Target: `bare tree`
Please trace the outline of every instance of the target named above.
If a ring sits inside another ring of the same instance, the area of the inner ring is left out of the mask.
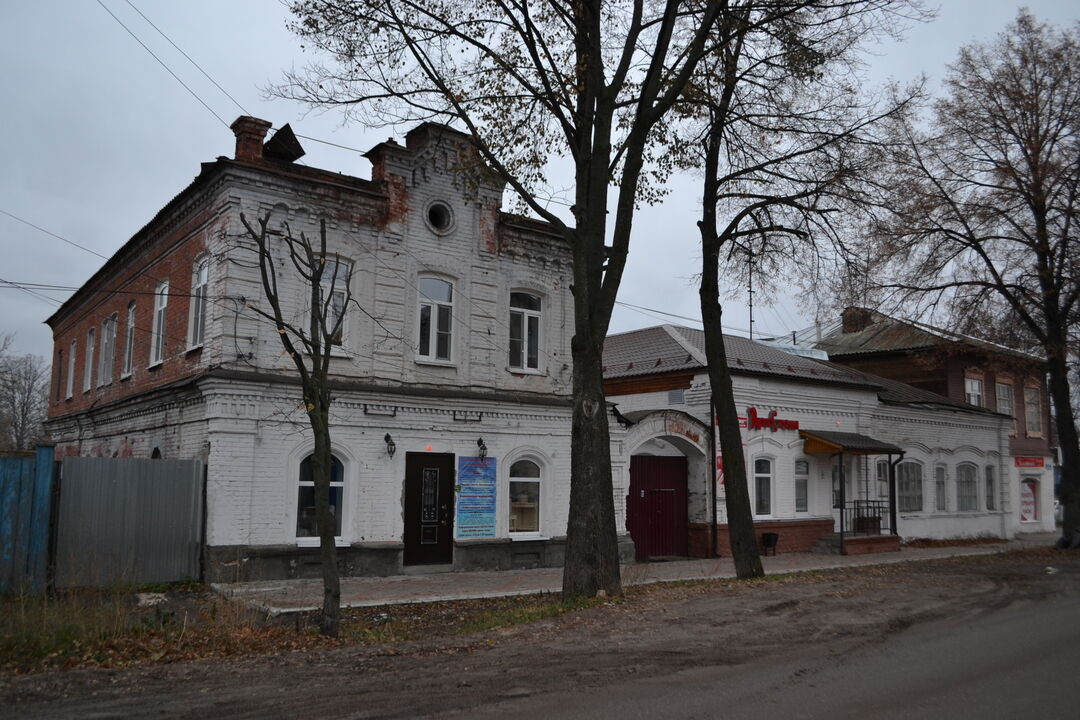
[[[452,123],[470,132],[482,160],[507,183],[522,205],[554,228],[572,248],[575,315],[570,504],[563,586],[564,598],[621,592],[610,456],[608,417],[602,385],[602,349],[625,265],[636,206],[657,196],[656,181],[668,166],[649,162],[663,157],[658,129],[705,51],[713,22],[726,11],[727,3],[694,4],[672,0],[662,3],[531,0],[308,0],[294,3],[295,30],[304,41],[332,58],[333,66],[315,66],[291,75],[275,93],[323,107],[340,106],[347,116],[373,126],[430,120]],[[548,209],[547,171],[560,159],[572,165],[574,195],[569,220]],[[610,193],[616,195],[613,215],[608,213]]]
[[[242,213],[240,218],[257,255],[261,284],[268,309],[249,303],[247,308],[274,324],[284,350],[292,360],[299,375],[304,408],[314,437],[314,448],[311,458],[317,532],[320,540],[320,557],[324,590],[319,629],[324,635],[338,636],[340,623],[340,585],[335,538],[337,521],[331,511],[329,499],[332,468],[332,449],[329,413],[332,400],[329,374],[333,348],[341,342],[346,307],[351,303],[351,266],[338,261],[327,253],[325,220],[320,221],[319,239],[313,242],[304,232],[294,235],[286,222],[271,230],[269,212],[253,226]],[[298,294],[294,292],[296,277],[300,280],[300,299],[306,293],[306,307],[297,307]]]
[[[899,20],[924,16],[916,1],[793,1],[739,3],[722,19],[713,52],[701,64],[678,109],[689,122],[690,140],[680,150],[683,165],[703,170],[703,208],[699,226],[703,251],[700,297],[713,406],[719,421],[718,437],[723,454],[730,544],[740,578],[763,575],[753,523],[742,444],[721,326],[719,270],[737,278],[751,260],[774,283],[799,277],[809,286],[821,285],[823,277],[838,273],[849,276],[858,259],[849,243],[851,222],[868,199],[863,187],[882,150],[876,129],[885,117],[904,112],[916,91],[882,102],[861,93],[858,76],[859,44],[897,30]]]
[[[887,214],[877,228],[881,267],[898,302],[918,299],[922,307],[950,306],[954,314],[976,313],[993,298],[1009,311],[1045,354],[1063,466],[1062,494],[1065,507],[1065,542],[1080,546],[1080,448],[1070,394],[1069,357],[1080,300],[1080,242],[1077,231],[1080,208],[1080,54],[1078,25],[1066,30],[1052,29],[1022,9],[1013,23],[990,44],[963,47],[945,82],[946,96],[936,103],[934,115],[925,131],[911,122],[898,124]]]
[[[50,368],[40,356],[27,354],[20,356],[0,356],[0,426],[5,428],[5,437],[0,438],[0,443],[14,450],[29,450],[36,446],[43,434],[42,424],[46,416],[48,387],[50,378]]]

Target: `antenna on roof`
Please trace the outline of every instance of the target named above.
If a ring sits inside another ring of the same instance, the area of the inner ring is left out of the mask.
[[[748,246],[746,250],[747,254],[748,272],[749,313],[749,339],[753,341],[753,326],[754,322],[753,315],[753,297],[754,293],[753,288],[753,268],[754,256],[752,248]]]

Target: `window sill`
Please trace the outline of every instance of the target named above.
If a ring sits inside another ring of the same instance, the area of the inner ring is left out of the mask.
[[[547,375],[546,371],[542,369],[522,368],[517,368],[508,366],[506,369],[508,373],[513,375],[532,376],[545,376]]]
[[[188,354],[194,353],[203,350],[203,344],[199,343],[201,344],[190,346],[185,350],[185,353]]]
[[[320,539],[317,537],[312,537],[310,538],[297,538],[296,543],[297,547],[306,548],[316,548],[320,547]],[[335,547],[349,547],[349,543],[340,537],[335,537]]]
[[[511,532],[510,537],[511,541],[545,541],[550,539],[549,537],[538,532]]]
[[[132,377],[132,373],[128,372],[128,373],[121,375],[119,379],[121,383],[122,382],[129,381]]]
[[[163,361],[159,361],[152,363],[147,366],[147,370],[152,371],[159,369],[163,365]]]
[[[419,356],[415,358],[415,363],[418,365],[452,368],[456,368],[457,366],[456,362],[449,360],[441,360]]]

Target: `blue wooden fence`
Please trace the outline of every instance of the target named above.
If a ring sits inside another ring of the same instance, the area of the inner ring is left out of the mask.
[[[38,446],[36,454],[16,454],[0,457],[0,595],[19,592],[40,593],[45,589],[49,552],[50,517],[54,472],[54,446]]]

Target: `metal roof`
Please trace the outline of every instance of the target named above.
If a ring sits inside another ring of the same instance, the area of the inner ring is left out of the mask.
[[[868,353],[909,351],[937,347],[947,343],[956,343],[986,352],[1016,356],[1029,361],[1040,361],[1044,359],[1037,355],[917,321],[905,321],[871,310],[867,310],[871,319],[870,325],[859,331],[845,333],[842,329],[842,323],[832,323],[825,335],[813,345],[834,358]]]
[[[904,452],[897,446],[857,433],[830,431],[806,430],[802,429],[799,437],[810,440],[815,440],[826,445],[836,447],[835,452],[842,452],[854,454],[900,454]]]
[[[699,370],[706,367],[704,331],[680,326],[664,325],[609,336],[606,340],[603,358],[605,380],[684,370]],[[809,358],[799,356],[744,338],[724,334],[724,342],[729,368],[732,373],[759,375],[868,387],[877,386],[862,373],[842,366],[821,363]]]

